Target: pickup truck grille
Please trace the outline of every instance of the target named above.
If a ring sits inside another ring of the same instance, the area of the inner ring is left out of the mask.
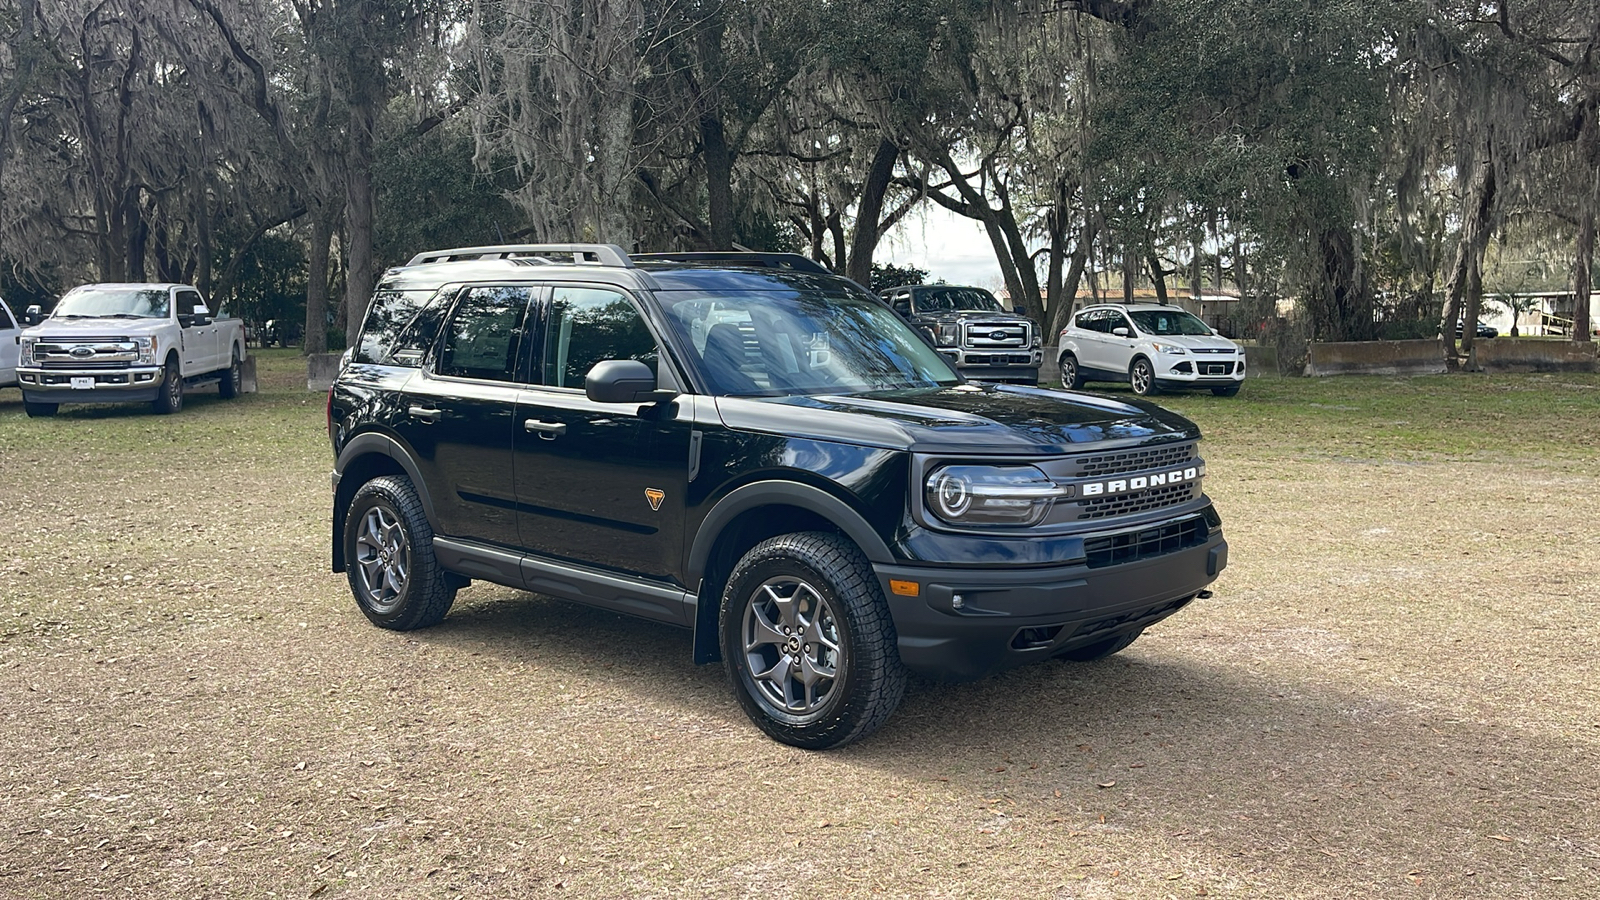
[[[124,369],[138,361],[138,348],[134,342],[119,338],[88,338],[71,341],[38,341],[34,347],[33,356],[39,366],[45,369]]]
[[[964,348],[974,350],[999,350],[1017,348],[1028,348],[1031,344],[1031,323],[1024,322],[982,323],[969,323],[964,326]]]

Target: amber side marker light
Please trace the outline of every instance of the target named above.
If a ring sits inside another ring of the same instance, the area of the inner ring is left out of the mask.
[[[890,588],[893,594],[900,596],[913,597],[919,596],[920,592],[920,587],[919,583],[913,581],[897,580],[889,580]]]

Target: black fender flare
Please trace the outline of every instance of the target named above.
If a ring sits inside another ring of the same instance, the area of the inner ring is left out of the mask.
[[[859,547],[870,562],[890,564],[894,558],[887,544],[859,512],[842,499],[817,487],[794,481],[777,480],[755,482],[737,488],[717,502],[702,521],[693,538],[685,570],[686,584],[694,586],[697,595],[693,630],[694,662],[699,663],[715,662],[721,657],[717,629],[720,598],[699,596],[712,551],[729,523],[743,513],[761,506],[774,505],[792,506],[815,514],[834,524]]]
[[[387,434],[376,432],[365,432],[350,439],[339,452],[333,473],[334,505],[331,524],[332,558],[335,571],[343,571],[342,521],[346,505],[340,502],[342,477],[352,461],[362,456],[374,454],[385,456],[396,462],[410,480],[417,493],[429,524],[437,530],[437,521],[431,499],[417,464],[402,444]],[[355,487],[347,492],[353,496]]]

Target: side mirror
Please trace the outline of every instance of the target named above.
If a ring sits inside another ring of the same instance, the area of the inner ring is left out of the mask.
[[[1018,316],[1026,316],[1025,308],[1019,305],[1013,307],[1013,313]]]
[[[188,318],[188,324],[192,326],[200,326],[210,324],[212,320],[209,308],[202,304],[195,307],[193,312]]]
[[[30,305],[24,312],[21,318],[24,325],[29,326],[39,325],[44,319],[41,306],[37,305]]]
[[[585,376],[585,394],[591,401],[603,403],[642,403],[663,399],[657,393],[657,384],[655,372],[648,364],[635,360],[605,360],[594,365]]]
[[[1124,326],[1116,326],[1112,331],[1113,335],[1125,338],[1132,336],[1130,330]]]

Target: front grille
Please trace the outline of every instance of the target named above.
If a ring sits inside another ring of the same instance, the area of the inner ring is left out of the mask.
[[[972,323],[965,326],[965,347],[978,350],[998,350],[1012,348],[1027,348],[1031,342],[1030,323],[1024,322],[994,324]]]
[[[1110,495],[1082,499],[1076,502],[1080,510],[1077,519],[1082,520],[1092,520],[1146,511],[1187,502],[1200,494],[1199,482],[1186,482],[1131,493]]]
[[[1031,363],[1031,357],[1027,354],[1000,354],[986,355],[969,353],[964,358],[964,364],[969,365],[1026,365]]]
[[[101,370],[115,370],[129,368],[132,362],[123,360],[99,360],[95,359],[83,360],[68,359],[64,361],[58,357],[39,360],[40,367],[44,369]]]
[[[1195,457],[1196,444],[1187,444],[1082,457],[1075,460],[1077,468],[1072,477],[1108,476],[1162,468],[1183,463]]]
[[[1088,568],[1099,568],[1152,558],[1204,544],[1209,536],[1209,529],[1204,517],[1197,517],[1161,526],[1096,537],[1085,541],[1085,551]]]
[[[1202,375],[1232,375],[1235,364],[1231,361],[1226,363],[1196,362],[1197,374]]]

